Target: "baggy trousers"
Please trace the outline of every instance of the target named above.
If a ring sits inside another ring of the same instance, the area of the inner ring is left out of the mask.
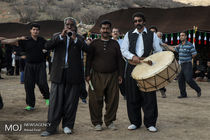
[[[141,110],[142,109],[144,113],[144,124],[147,128],[151,126],[156,126],[156,123],[158,115],[158,109],[157,105],[156,92],[144,92],[140,91],[137,85],[137,82],[131,77],[131,73],[135,66],[128,64],[126,75],[126,90],[127,96],[126,94],[127,100],[127,110],[130,123],[135,125],[138,127],[140,127],[142,123],[142,119]]]
[[[89,107],[91,119],[92,124],[94,125],[98,125],[98,124],[102,125],[103,121],[102,120],[102,113],[104,101],[106,106],[105,109],[106,111],[104,117],[104,121],[106,126],[110,125],[112,122],[116,120],[116,115],[118,107],[119,101],[119,91],[118,78],[118,74],[117,72],[109,73],[102,73],[94,71],[93,70],[91,77],[91,81],[94,88],[94,90],[91,90],[90,86],[89,89]]]
[[[75,121],[76,115],[80,93],[81,89],[80,91],[81,84],[76,84],[66,83],[66,71],[64,68],[62,82],[60,83],[56,83],[52,82],[51,84],[50,99],[50,103],[48,111],[48,122],[51,124],[47,129],[48,132],[55,132],[60,123],[61,119],[62,121],[62,127],[68,127],[71,129],[73,129]]]
[[[47,81],[46,66],[44,62],[42,63],[36,63],[30,64],[32,63],[26,63],[24,74],[24,83],[26,94],[26,104],[32,107],[36,106],[35,105],[35,96],[34,92],[35,84],[37,84],[44,99],[49,99],[49,89]]]

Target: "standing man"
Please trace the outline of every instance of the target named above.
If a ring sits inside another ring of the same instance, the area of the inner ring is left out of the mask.
[[[0,37],[0,79],[4,79],[1,77],[1,65],[3,58],[3,53],[2,49],[1,42],[2,39]],[[0,109],[4,108],[3,107],[3,101],[0,93]]]
[[[50,103],[48,113],[48,121],[51,125],[45,131],[41,133],[41,136],[48,136],[56,133],[58,125],[62,119],[62,125],[65,134],[71,134],[74,126],[76,115],[77,108],[80,94],[82,81],[84,81],[84,75],[83,66],[81,62],[82,60],[81,54],[82,50],[87,52],[88,48],[81,36],[77,34],[76,20],[72,17],[68,17],[64,19],[64,30],[60,33],[56,33],[50,41],[46,45],[46,50],[54,50],[54,56],[50,76],[51,82],[51,86]]]
[[[3,62],[4,58],[4,54],[2,40],[3,40],[6,38],[0,37],[0,80],[3,79],[5,79],[1,77],[1,68],[3,68],[3,64],[4,60]],[[1,98],[1,97],[0,96],[0,98]]]
[[[123,74],[124,73],[122,78],[123,78],[122,82],[123,83],[119,84],[120,91],[122,95],[124,98],[125,99],[126,99],[125,84],[125,73],[127,65],[127,61],[125,59],[123,62],[122,60],[123,64],[123,68],[124,68]],[[116,40],[119,44],[120,48],[122,45],[123,39],[120,39],[120,33],[118,28],[114,27],[113,29],[112,27],[112,39]]]
[[[197,84],[193,79],[192,77],[193,73],[192,64],[192,58],[194,58],[195,57],[197,53],[193,44],[187,41],[187,36],[185,32],[181,32],[180,35],[180,39],[181,43],[176,48],[168,46],[167,44],[167,46],[171,51],[175,51],[178,52],[179,56],[179,62],[181,66],[181,71],[179,75],[178,76],[178,81],[180,92],[180,96],[177,97],[180,98],[186,98],[187,96],[186,87],[186,83],[184,82],[187,82],[190,87],[194,89],[197,93],[197,97],[200,97],[201,95],[201,90],[199,86]]]
[[[90,54],[87,55],[86,72],[86,79],[90,86],[89,91],[89,107],[90,111],[91,121],[94,126],[96,131],[101,131],[103,122],[102,119],[102,113],[104,101],[105,101],[106,107],[105,106],[106,112],[104,118],[105,125],[112,130],[117,130],[113,122],[116,120],[116,113],[118,108],[119,98],[119,88],[118,84],[122,84],[122,56],[120,51],[120,47],[117,41],[110,39],[111,29],[111,22],[107,20],[101,21],[100,28],[101,38],[93,40],[90,45]]]
[[[142,123],[142,119],[141,110],[142,109],[144,113],[144,124],[150,132],[157,132],[156,123],[158,115],[158,109],[157,104],[156,93],[155,91],[146,93],[139,90],[137,86],[137,82],[131,77],[131,73],[133,70],[136,64],[140,63],[140,60],[142,60],[152,54],[152,52],[157,52],[162,51],[161,46],[160,48],[159,43],[157,35],[149,30],[146,29],[145,24],[146,19],[143,13],[138,12],[134,14],[132,18],[135,28],[135,29],[128,32],[126,34],[123,41],[121,50],[122,54],[128,61],[128,65],[126,73],[126,83],[127,97],[126,95],[127,103],[127,107],[128,115],[131,125],[127,127],[130,130],[134,130],[140,127]]]
[[[4,53],[2,49],[2,45],[5,44],[3,45],[8,44],[12,44],[16,43],[21,40],[26,40],[26,38],[24,37],[20,37],[9,39],[2,37],[0,37],[0,79],[2,79],[1,76],[1,65],[3,61],[4,57],[4,55],[3,57]],[[3,102],[3,100],[0,94],[0,109],[2,109],[4,105]]]
[[[35,84],[37,84],[44,99],[45,99],[46,105],[49,105],[49,89],[47,81],[46,68],[44,50],[43,52],[45,45],[46,41],[43,37],[39,36],[40,29],[40,25],[36,23],[32,23],[30,26],[30,30],[31,36],[26,39],[28,40],[19,40],[18,42],[22,52],[26,55],[26,62],[24,74],[24,83],[26,94],[26,102],[27,106],[25,109],[29,111],[34,109],[35,105],[35,94],[34,92]]]
[[[159,41],[159,44],[162,48],[164,51],[164,45],[165,45],[167,44],[163,43],[162,39],[162,35],[160,33],[162,32],[158,32],[158,31],[157,27],[153,26],[152,26],[148,29],[151,31],[155,33],[155,35],[156,33]],[[162,98],[166,98],[166,94],[165,91],[166,93],[166,88],[164,87],[158,90],[162,93],[161,94]]]

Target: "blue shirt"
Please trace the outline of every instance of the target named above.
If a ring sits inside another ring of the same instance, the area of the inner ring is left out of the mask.
[[[180,65],[182,63],[188,62],[191,62],[192,58],[192,55],[196,55],[197,53],[194,46],[193,45],[193,44],[187,41],[186,42],[184,45],[180,44],[179,45],[179,46],[175,48],[175,51],[178,52],[179,56],[179,61]]]

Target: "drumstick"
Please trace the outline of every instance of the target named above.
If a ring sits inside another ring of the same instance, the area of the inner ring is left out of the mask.
[[[151,60],[144,61],[140,60],[141,63],[145,63],[151,66],[153,63]]]
[[[92,91],[94,91],[94,88],[91,81],[89,79],[89,82],[88,82]]]
[[[139,63],[135,63],[131,61],[133,60],[128,60],[128,62],[132,65],[136,65],[140,63],[145,63],[151,66],[153,63],[151,60],[143,61],[145,60],[140,60]]]

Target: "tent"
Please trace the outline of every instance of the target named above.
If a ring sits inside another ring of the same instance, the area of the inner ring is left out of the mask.
[[[29,31],[30,27],[30,23],[26,24],[20,23],[0,23],[0,36],[10,38],[20,36],[25,36],[30,35]],[[41,27],[40,34],[42,36],[46,38],[51,38],[54,33],[62,31],[63,27],[63,21],[57,21],[50,20],[46,21],[38,21],[35,23],[39,23]]]
[[[155,8],[135,8],[123,9],[106,14],[99,17],[94,27],[89,31],[93,34],[99,34],[101,20],[111,20],[113,27],[118,27],[123,34],[132,29],[133,29],[132,16],[135,12],[141,12],[145,14],[146,20],[146,26],[149,27],[153,25],[157,27],[159,31],[163,32],[164,34],[163,38],[168,44],[175,45],[178,43],[179,37],[179,33],[186,30],[189,41],[195,44],[196,48],[200,55],[199,56],[205,59],[210,59],[210,7],[184,7],[180,8],[165,9]]]

